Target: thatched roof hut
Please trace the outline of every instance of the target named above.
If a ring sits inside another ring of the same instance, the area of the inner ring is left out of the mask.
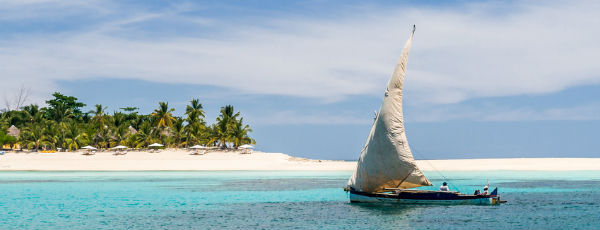
[[[174,135],[171,132],[171,128],[169,127],[164,128],[161,132],[161,134],[167,136],[167,137],[171,137]]]
[[[135,135],[138,131],[130,125],[128,128],[129,130],[129,134],[131,135]]]
[[[16,127],[13,125],[8,128],[8,135],[15,137],[18,137],[20,134],[20,130]]]

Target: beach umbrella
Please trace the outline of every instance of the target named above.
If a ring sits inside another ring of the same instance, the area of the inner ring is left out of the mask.
[[[148,146],[150,147],[163,147],[164,145],[158,143],[154,143],[150,145]]]
[[[197,145],[193,145],[195,146],[190,147],[190,149],[203,149],[208,148],[203,146]]]
[[[119,145],[112,148],[115,149],[124,149],[129,148],[127,146]]]
[[[237,147],[239,148],[246,149],[253,149],[254,147],[254,146],[246,144],[241,146]]]
[[[94,150],[98,149],[92,146],[88,146],[90,145],[82,147],[82,149]]]

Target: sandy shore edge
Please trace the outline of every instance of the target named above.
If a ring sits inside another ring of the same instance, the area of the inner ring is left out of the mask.
[[[356,161],[318,160],[294,157],[281,153],[274,153],[254,152],[250,154],[241,154],[241,152],[211,152],[204,155],[194,155],[184,150],[166,150],[159,153],[139,152],[129,152],[125,155],[114,155],[114,152],[101,152],[90,156],[84,155],[80,152],[42,153],[10,153],[0,156],[0,171],[212,171],[235,170],[271,170],[326,171],[353,171],[356,167]],[[492,170],[541,171],[565,171],[600,170],[600,158],[507,158],[503,159],[464,159],[442,160],[418,160],[417,163],[423,171],[488,171]]]

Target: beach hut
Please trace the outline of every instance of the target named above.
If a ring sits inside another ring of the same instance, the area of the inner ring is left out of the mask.
[[[4,145],[0,146],[0,148],[5,149],[14,149],[12,148],[20,149],[20,146],[17,142],[16,144],[16,139],[19,137],[20,131],[18,128],[13,125],[7,129],[7,135],[13,137],[13,139],[6,142],[5,143]]]
[[[12,125],[8,128],[8,135],[12,136],[16,138],[19,137],[20,133],[20,131],[16,126]]]
[[[165,136],[172,137],[173,135],[172,131],[171,133],[171,128],[169,127],[164,128],[161,132],[161,134]]]
[[[128,128],[128,131],[130,135],[135,135],[138,131],[130,125]]]

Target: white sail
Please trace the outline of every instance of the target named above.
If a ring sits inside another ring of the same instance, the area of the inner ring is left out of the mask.
[[[417,166],[408,144],[404,126],[402,104],[402,88],[404,81],[407,61],[414,32],[414,28],[410,37],[406,43],[399,61],[385,91],[385,95],[379,112],[375,120],[358,162],[357,168],[347,184],[355,190],[365,192],[378,192],[384,190],[384,188],[410,188],[422,186],[430,186],[431,184]]]

